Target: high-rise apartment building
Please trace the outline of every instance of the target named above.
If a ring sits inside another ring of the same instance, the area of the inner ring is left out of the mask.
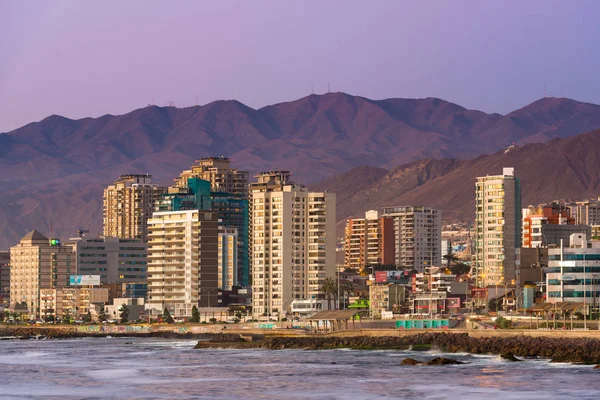
[[[238,233],[236,228],[226,228],[219,225],[218,252],[218,289],[231,291],[233,287],[238,285],[237,277],[238,279],[237,244]]]
[[[161,314],[166,307],[174,315],[180,317],[191,317],[192,306],[205,307],[217,307],[218,295],[218,221],[216,212],[201,210],[181,210],[183,211],[155,212],[149,221],[148,266],[148,298],[147,303],[154,314]]]
[[[258,184],[251,186],[252,256],[253,288],[252,299],[253,313],[256,317],[263,315],[280,317],[289,312],[292,300],[299,299],[324,298],[322,287],[326,278],[335,276],[335,259],[336,239],[335,234],[336,212],[335,193],[309,192],[306,188],[291,183],[275,182],[273,174],[260,175]]]
[[[395,263],[395,240],[393,219],[380,217],[376,210],[367,211],[364,218],[353,218],[347,220],[345,230],[344,252],[345,258],[344,267],[362,271],[367,265],[380,264],[386,265]]]
[[[395,264],[401,268],[422,271],[427,267],[440,265],[442,257],[441,248],[441,224],[442,218],[440,210],[422,206],[414,206],[385,207],[382,216],[393,219],[395,243]]]
[[[0,304],[5,303],[9,304],[10,294],[10,252],[6,251],[1,251],[0,254]]]
[[[476,253],[474,269],[477,287],[485,287],[509,283],[516,278],[516,249],[521,247],[521,195],[519,179],[514,176],[514,168],[503,168],[503,175],[491,175],[476,178],[476,208],[475,241]]]
[[[71,239],[64,244],[72,247],[75,253],[76,268],[76,274],[83,275],[99,275],[102,286],[109,289],[109,299],[133,296],[138,297],[146,297],[147,285],[147,244],[138,239],[126,239],[114,237],[100,237],[95,238],[84,237]]]
[[[175,179],[175,187],[186,187],[189,178],[198,178],[210,182],[211,190],[215,192],[224,192],[242,196],[244,198],[248,198],[248,189],[249,175],[248,171],[242,171],[232,168],[230,159],[225,157],[211,157],[196,160],[189,170],[183,171],[178,178]]]
[[[175,179],[175,187],[170,189],[170,191],[176,188],[184,188],[192,182],[189,178],[196,178],[208,182],[209,192],[203,194],[210,195],[211,203],[210,207],[202,209],[211,209],[217,212],[221,227],[227,228],[236,228],[238,233],[237,246],[237,275],[236,280],[240,286],[248,286],[250,278],[249,254],[248,172],[232,168],[230,159],[223,157],[211,157],[197,160],[189,170],[183,171],[179,177]]]
[[[18,244],[12,247],[10,257],[11,261],[10,280],[11,306],[18,303],[27,305],[29,316],[36,318],[40,316],[40,309],[39,294],[41,289],[61,288],[69,286],[69,277],[76,272],[75,258],[71,247],[61,245],[57,239],[49,239],[34,229],[23,237]]]
[[[122,238],[133,238],[147,241],[147,220],[151,217],[154,206],[154,202],[160,194],[165,193],[167,189],[158,186],[152,183],[151,175],[122,175],[115,182],[115,183],[104,190],[103,207],[104,236],[110,236]]]

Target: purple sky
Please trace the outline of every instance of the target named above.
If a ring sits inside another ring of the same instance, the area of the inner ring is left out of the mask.
[[[329,81],[332,89],[373,98],[437,96],[470,108],[506,113],[544,96],[544,86],[550,95],[600,103],[600,0],[536,1],[402,1],[179,1],[21,1],[0,0],[0,133],[53,114],[76,118],[106,114],[121,114],[153,102],[160,106],[172,101],[178,106],[204,104],[214,100],[235,98],[255,108],[308,95],[313,81],[315,93],[325,93]]]

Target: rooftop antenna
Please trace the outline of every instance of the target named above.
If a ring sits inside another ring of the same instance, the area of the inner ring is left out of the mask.
[[[314,85],[312,81],[310,82],[311,84],[311,94],[314,94]]]
[[[548,97],[546,85],[544,85],[544,98],[547,98]]]
[[[198,106],[198,95],[196,95],[196,101],[195,105]]]
[[[328,82],[327,92],[330,93],[330,82]]]

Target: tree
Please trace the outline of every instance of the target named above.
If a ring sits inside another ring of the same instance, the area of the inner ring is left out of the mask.
[[[209,321],[210,323],[215,324],[216,324],[217,320],[217,319],[213,317],[214,318],[210,318]]]
[[[353,293],[354,295],[355,288],[355,284],[350,281],[346,281],[341,285],[340,290],[344,297],[345,302],[344,307],[344,309],[347,305],[349,298]]]
[[[469,265],[459,262],[456,263],[450,267],[452,274],[457,275],[461,275],[465,274],[469,272],[471,268]]]
[[[120,323],[127,323],[129,319],[129,310],[126,304],[122,304],[119,310],[120,310]]]
[[[332,298],[337,292],[337,284],[334,279],[330,277],[326,277],[324,281],[321,289],[323,294],[326,296],[328,303],[328,309],[330,310],[332,309],[331,304]]]
[[[443,256],[443,259],[446,260],[447,268],[450,268],[450,266],[452,263],[456,263],[460,260],[456,255],[451,252]]]
[[[103,306],[98,314],[98,320],[101,322],[103,322],[107,320],[108,318],[106,314],[105,308]]]
[[[195,304],[192,308],[192,316],[190,322],[197,323],[201,322],[200,321],[200,314],[198,309],[196,305]]]
[[[166,307],[163,312],[163,316],[162,317],[164,322],[171,324],[175,322],[174,321],[168,309]]]
[[[88,323],[92,321],[92,318],[91,313],[92,312],[88,311],[89,312],[82,317],[83,322],[84,322]]]

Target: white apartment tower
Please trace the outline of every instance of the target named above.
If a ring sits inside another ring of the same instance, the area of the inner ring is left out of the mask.
[[[491,175],[476,178],[476,221],[475,232],[476,262],[474,270],[477,287],[485,287],[509,283],[516,278],[516,249],[521,247],[521,196],[519,179],[514,176],[514,168],[504,168],[502,175]]]
[[[290,310],[291,302],[296,299],[307,299],[323,297],[322,286],[326,277],[335,277],[335,248],[336,198],[334,193],[318,192],[310,192],[305,188],[288,181],[289,173],[279,174],[265,173],[258,176],[259,182],[251,186],[251,223],[253,290],[252,299],[253,313],[255,317],[264,315],[282,317]]]
[[[394,219],[395,253],[395,264],[400,267],[423,271],[428,267],[440,265],[442,257],[441,248],[441,224],[442,218],[440,210],[422,206],[400,206],[396,207],[385,207],[383,211],[383,217]]]
[[[217,307],[218,295],[218,253],[218,222],[217,213],[213,211],[187,210],[183,211],[155,212],[148,222],[149,229],[148,258],[148,307],[155,314],[161,314],[166,307],[174,317],[190,317],[193,306],[202,307]]]

